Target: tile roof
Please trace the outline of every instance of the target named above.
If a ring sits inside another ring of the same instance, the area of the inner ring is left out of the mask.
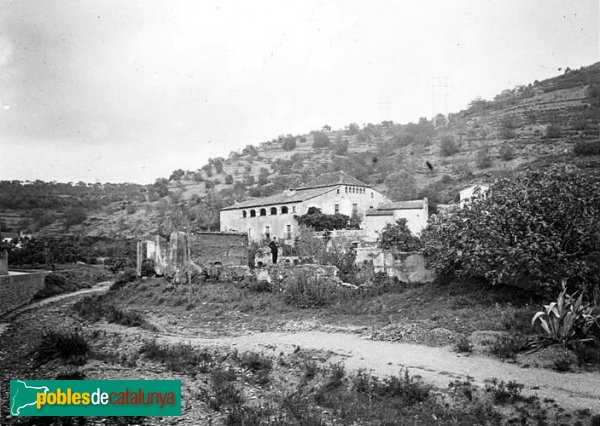
[[[316,178],[306,184],[305,186],[297,188],[296,189],[318,188],[321,187],[343,185],[352,186],[371,187],[368,185],[342,171],[336,171],[322,174]]]
[[[301,202],[318,196],[324,194],[333,190],[335,188],[329,187],[321,187],[319,188],[310,188],[292,191],[288,191],[267,197],[251,199],[224,208],[221,210],[231,210],[254,207],[258,207],[270,205],[289,204]]]

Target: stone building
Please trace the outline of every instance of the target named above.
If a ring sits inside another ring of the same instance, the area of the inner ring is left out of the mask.
[[[375,209],[381,204],[391,202],[388,198],[370,186],[348,175],[342,171],[323,174],[310,182],[305,186],[285,191],[279,194],[263,198],[248,200],[222,209],[220,213],[220,231],[246,232],[250,241],[259,241],[266,237],[276,237],[283,240],[290,241],[294,238],[298,225],[293,216],[306,214],[310,207],[316,207],[326,214],[340,213],[352,217],[364,218],[367,212]]]
[[[367,235],[376,239],[377,233],[389,223],[394,223],[399,219],[403,218],[407,220],[407,227],[413,234],[418,235],[427,225],[429,216],[428,201],[427,197],[420,200],[416,200],[392,202],[379,205],[376,209],[367,211],[361,227],[365,230]]]

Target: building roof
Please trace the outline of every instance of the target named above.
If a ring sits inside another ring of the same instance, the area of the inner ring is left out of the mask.
[[[371,209],[366,211],[366,216],[393,216],[394,214],[392,210],[381,210]]]
[[[424,208],[425,199],[420,200],[400,201],[388,203],[380,204],[377,208],[377,210],[392,210],[415,209],[420,209]]]
[[[304,187],[295,188],[298,190],[302,189],[317,188],[342,185],[351,186],[370,187],[370,186],[353,177],[349,175],[343,171],[337,171],[322,174],[308,183]]]
[[[255,207],[261,207],[270,205],[291,204],[301,202],[324,194],[333,190],[331,187],[319,187],[321,188],[303,189],[287,191],[267,197],[250,199],[224,208],[221,210],[232,210]]]

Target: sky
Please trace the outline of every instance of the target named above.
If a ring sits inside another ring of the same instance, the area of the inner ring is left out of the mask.
[[[558,75],[567,67],[578,68],[599,61],[599,4],[597,0],[386,0],[316,0],[188,1],[166,0],[0,0],[0,179],[25,180],[152,183],[157,177],[168,177],[174,169],[198,170],[210,157],[227,156],[228,152],[275,138],[281,134],[303,134],[327,124],[336,130],[354,122],[359,124],[392,120],[400,124],[465,108],[477,95],[489,100],[505,89]],[[430,86],[441,77],[447,82],[447,100]]]

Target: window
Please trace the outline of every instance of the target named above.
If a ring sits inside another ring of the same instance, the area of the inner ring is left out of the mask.
[[[286,225],[286,235],[285,239],[286,239],[290,240],[292,238],[291,231],[291,225]]]
[[[277,208],[275,207],[271,207],[270,212],[271,215],[277,215]]]
[[[282,206],[281,209],[281,214],[288,214],[288,207],[286,206]]]
[[[293,206],[292,209],[293,213],[296,213],[296,206]]]
[[[348,193],[348,187],[345,187],[345,192]]]
[[[250,217],[254,217],[256,216],[256,212],[253,208],[251,211],[250,209]]]
[[[251,239],[252,237],[252,228],[248,228],[248,238]]]
[[[371,198],[374,198],[374,194],[375,193],[371,192]]]
[[[340,190],[338,187],[337,192],[337,194],[340,194]]]
[[[265,226],[265,237],[268,239],[270,239],[270,226]]]
[[[352,207],[352,215],[355,216],[358,214],[358,206],[355,202]]]
[[[375,207],[371,206],[368,208],[372,210],[372,209]]]
[[[263,208],[261,209],[260,210],[260,216],[265,216],[267,215],[266,211],[267,210]]]
[[[242,213],[242,217],[245,218],[247,217],[247,212],[244,210]]]
[[[339,214],[339,204],[335,204],[334,208],[334,212],[335,214]]]

